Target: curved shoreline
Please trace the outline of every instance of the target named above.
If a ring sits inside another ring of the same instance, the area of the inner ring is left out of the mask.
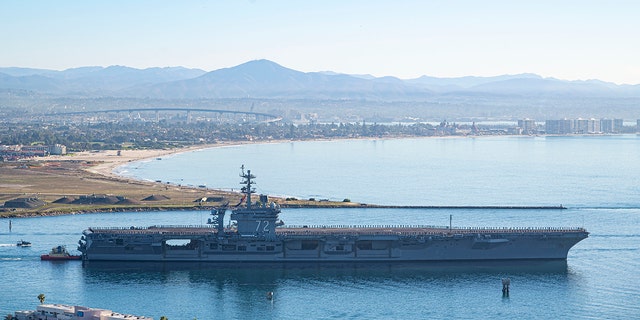
[[[149,160],[160,157],[179,154],[213,148],[243,145],[250,144],[260,144],[281,143],[290,142],[290,140],[269,140],[265,141],[231,141],[212,144],[195,145],[181,148],[163,149],[147,149],[113,150],[85,151],[64,155],[54,155],[44,158],[43,161],[56,161],[77,160],[82,161],[99,162],[96,165],[83,169],[88,172],[112,178],[136,181],[145,181],[143,180],[121,175],[114,173],[115,169],[130,163]]]
[[[182,148],[167,149],[127,150],[112,150],[90,151],[86,151],[65,155],[49,156],[43,161],[62,161],[73,160],[93,162],[98,162],[98,164],[83,169],[88,172],[112,178],[125,179],[129,179],[139,181],[141,180],[115,174],[113,171],[117,168],[132,162],[142,161],[159,157],[211,148],[222,145],[211,144],[213,145],[201,145]]]
[[[25,207],[0,207],[0,218],[9,218],[66,215],[100,212],[115,212],[132,211],[136,212],[178,210],[178,211],[201,210],[216,205],[215,202],[205,204],[198,200],[205,197],[212,197],[226,201],[237,202],[241,196],[238,192],[231,192],[227,190],[208,189],[155,182],[116,174],[114,169],[130,163],[159,157],[211,148],[256,143],[280,143],[289,141],[272,140],[268,141],[245,141],[200,145],[174,149],[85,151],[66,155],[58,155],[32,159],[25,162],[0,165],[0,170],[8,183],[0,184],[4,189],[0,196],[0,202],[19,199],[39,199],[45,202],[45,206]],[[288,200],[272,197],[281,203],[286,201],[291,205],[299,207],[361,207],[359,203],[324,202],[320,204],[306,200]],[[85,198],[100,199],[109,196],[117,197],[121,200],[132,199],[134,203],[129,204],[109,204],[101,202],[80,202],[74,205],[69,205],[64,202],[57,203],[62,198],[80,199]],[[151,202],[140,199],[155,195],[167,195],[164,200]]]
[[[54,205],[42,210],[37,208],[24,210],[4,210],[0,217],[60,215],[94,212],[182,210],[196,210],[203,207],[193,204],[193,200],[205,196],[222,196],[235,202],[240,193],[217,189],[203,189],[190,186],[183,186],[150,181],[131,176],[120,175],[115,172],[117,168],[135,162],[150,160],[155,158],[213,148],[251,144],[291,143],[291,140],[267,140],[265,141],[235,141],[212,144],[205,144],[172,149],[122,150],[87,151],[61,156],[52,156],[34,159],[31,163],[44,167],[56,167],[58,163],[74,164],[75,171],[55,170],[31,170],[35,176],[22,176],[12,183],[6,185],[4,198],[33,195],[36,197],[45,196],[44,200],[50,203],[58,197],[67,196],[83,197],[83,195],[104,194],[112,195],[117,194],[132,199],[142,199],[140,192],[146,192],[145,197],[152,193],[161,194],[166,190],[173,191],[172,200],[161,203],[145,203],[131,206],[123,205],[99,205],[58,207]],[[320,202],[313,200],[297,200],[291,201],[275,196],[281,206],[291,208],[389,208],[422,209],[537,209],[549,210],[567,209],[561,205],[524,206],[514,205],[499,205],[477,206],[472,205],[450,206],[421,206],[364,204],[353,202]],[[52,188],[47,184],[51,175],[69,178],[69,184],[57,184]],[[111,183],[110,188],[101,188],[102,183],[107,181]],[[13,170],[20,176],[27,171]],[[42,181],[39,186],[31,181]],[[305,142],[310,140],[295,140]],[[178,196],[177,192],[184,193]],[[397,139],[402,137],[390,138]]]

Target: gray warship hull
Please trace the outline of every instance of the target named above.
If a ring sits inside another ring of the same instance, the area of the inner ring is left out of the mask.
[[[396,228],[316,228],[279,228],[272,239],[238,235],[218,236],[216,229],[206,227],[158,227],[129,229],[99,228],[86,231],[81,241],[84,260],[109,261],[165,261],[169,262],[184,261],[234,262],[238,261],[253,262],[322,261],[332,262],[349,261],[440,261],[546,259],[566,259],[569,249],[589,235],[584,229],[478,229]]]
[[[420,226],[377,226],[357,227],[307,226],[293,227],[279,226],[280,207],[262,194],[256,204],[251,201],[253,177],[249,170],[246,174],[243,167],[242,176],[245,207],[236,206],[229,218],[235,223],[225,226],[223,222],[227,209],[226,205],[212,211],[212,218],[206,226],[162,226],[118,228],[92,227],[84,231],[78,246],[84,261],[225,262],[316,262],[433,261],[556,259],[566,259],[569,250],[578,242],[588,237],[588,232],[581,228],[463,228]]]

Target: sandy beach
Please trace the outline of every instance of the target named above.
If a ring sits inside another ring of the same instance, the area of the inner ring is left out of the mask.
[[[97,174],[110,177],[117,177],[112,171],[116,168],[129,162],[155,158],[173,154],[186,152],[215,147],[220,145],[199,145],[181,148],[165,149],[133,150],[113,150],[85,151],[64,155],[53,155],[45,158],[46,161],[66,161],[70,160],[87,161],[97,163],[96,165],[85,168],[86,171]]]
[[[193,151],[210,148],[236,145],[260,143],[263,144],[273,143],[292,142],[289,140],[260,140],[258,141],[239,141],[223,142],[215,144],[205,144],[180,148],[164,149],[152,149],[142,150],[138,149],[132,150],[107,150],[85,151],[63,155],[52,155],[41,159],[44,161],[63,161],[74,160],[94,162],[96,164],[83,170],[96,174],[111,177],[124,178],[113,173],[114,169],[129,162],[151,159],[168,155]],[[367,140],[376,138],[346,138],[341,140]],[[387,137],[384,139],[400,139],[408,137]],[[321,141],[325,140],[330,141],[335,139],[313,139],[313,141]]]

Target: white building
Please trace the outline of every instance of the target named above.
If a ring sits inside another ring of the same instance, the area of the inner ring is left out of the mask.
[[[63,155],[67,154],[67,149],[65,145],[57,144],[55,144],[49,147],[49,153],[52,155]]]
[[[73,306],[58,304],[40,304],[35,311],[16,311],[14,314],[14,319],[19,320],[57,320],[61,319],[66,320],[121,320],[125,319],[130,320],[154,320],[151,317],[122,314],[104,309],[97,309],[79,306]]]

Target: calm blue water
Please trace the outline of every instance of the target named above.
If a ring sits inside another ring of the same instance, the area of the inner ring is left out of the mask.
[[[640,136],[634,135],[588,137],[503,137],[328,141],[246,145],[217,148],[175,155],[129,165],[118,170],[123,175],[187,185],[205,185],[211,188],[230,189],[239,187],[239,168],[242,163],[258,176],[257,185],[259,192],[302,198],[328,199],[341,201],[346,198],[363,203],[414,205],[563,205],[575,207],[638,207],[640,203],[638,176],[640,165]]]
[[[441,139],[315,142],[303,142],[219,148],[133,164],[122,171],[147,179],[220,188],[238,188],[239,164],[243,163],[257,175],[257,191],[273,194],[390,204],[440,205],[485,204],[543,205],[548,204],[569,206],[568,210],[307,209],[285,209],[280,217],[289,224],[422,224],[447,225],[452,214],[454,226],[585,226],[592,234],[572,249],[566,263],[501,262],[497,263],[450,264],[354,265],[236,266],[197,264],[160,265],[118,264],[93,264],[83,268],[79,262],[54,263],[39,261],[39,255],[62,243],[73,249],[83,229],[89,226],[121,226],[163,224],[200,224],[208,219],[208,212],[107,213],[52,217],[12,219],[13,231],[8,233],[8,219],[0,220],[0,316],[19,309],[35,309],[38,293],[45,293],[48,302],[84,305],[155,317],[165,315],[172,319],[301,319],[422,319],[426,318],[487,319],[521,318],[532,319],[565,318],[585,319],[640,318],[640,196],[638,182],[640,167],[640,137],[630,136],[589,137]],[[501,279],[505,277],[511,277],[511,297],[502,298]],[[13,244],[21,238],[33,242],[33,248],[19,248]],[[264,298],[267,291],[275,292],[273,302]]]

